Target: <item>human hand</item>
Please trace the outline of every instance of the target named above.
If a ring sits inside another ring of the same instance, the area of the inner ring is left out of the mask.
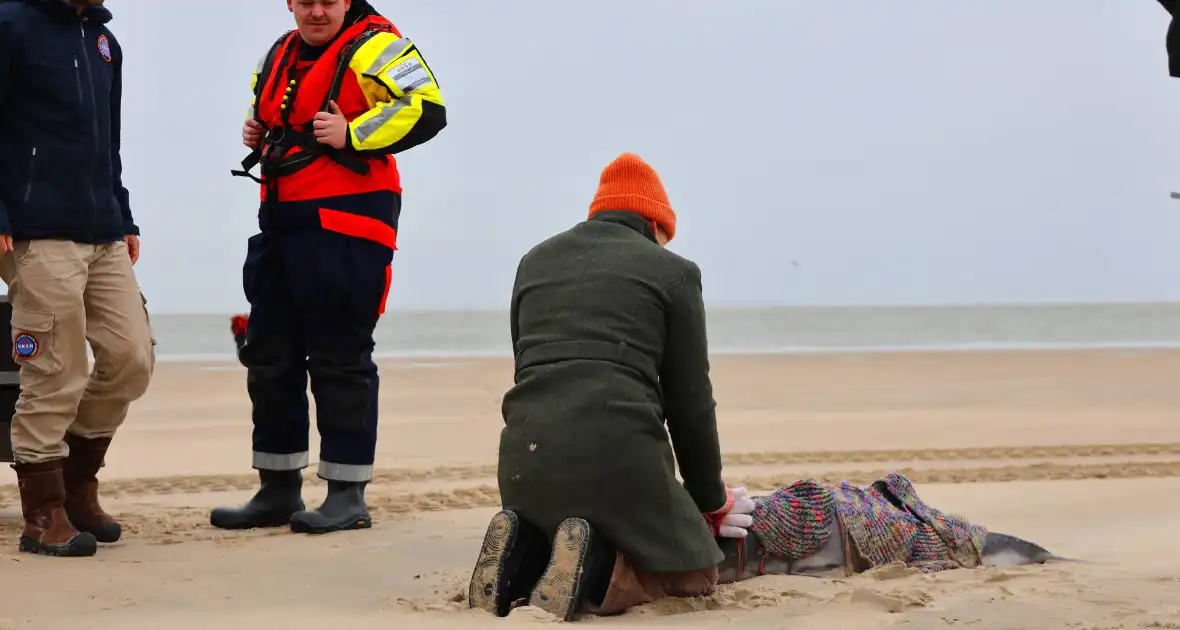
[[[728,538],[745,538],[748,534],[748,528],[752,526],[753,520],[751,514],[755,508],[753,500],[748,497],[746,487],[736,487],[731,492],[733,499],[733,506],[720,522],[717,535]]]
[[[140,244],[139,237],[134,234],[125,235],[124,240],[128,248],[129,254],[133,265],[135,265],[138,260],[140,251]]]
[[[752,517],[748,515],[754,510],[754,502],[747,497],[747,491],[743,486],[733,489],[726,487],[726,502],[720,509],[703,515],[710,527],[714,536],[733,538],[745,538],[748,533],[747,528],[752,525]]]
[[[346,145],[348,129],[348,121],[334,100],[329,102],[330,112],[317,112],[313,120],[314,134],[318,142],[325,144],[337,149],[343,149]]]
[[[753,499],[749,498],[747,489],[743,486],[739,486],[730,491],[733,497],[733,505],[729,512],[730,514],[741,515],[747,515],[752,513],[756,506]]]
[[[5,234],[0,236],[0,256],[14,251],[13,239],[12,239],[11,235]]]
[[[249,317],[248,314],[238,314],[231,317],[231,332],[236,337],[245,335]]]
[[[250,118],[243,123],[242,134],[243,144],[249,148],[253,149],[257,148],[261,140],[264,129],[262,125],[256,119]]]

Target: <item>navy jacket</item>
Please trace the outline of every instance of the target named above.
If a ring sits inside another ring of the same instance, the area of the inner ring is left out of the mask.
[[[129,205],[128,192],[122,184],[120,150],[121,49],[107,25],[113,15],[103,7],[88,7],[81,15],[60,0],[0,0],[0,232],[19,240],[41,238],[65,239],[83,243],[102,243],[120,240],[127,234],[138,234]]]

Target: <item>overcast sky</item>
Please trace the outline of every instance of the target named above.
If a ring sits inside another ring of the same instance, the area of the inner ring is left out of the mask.
[[[890,0],[600,0],[589,2],[546,0],[376,0],[372,2],[420,47],[441,82],[451,124],[434,141],[400,156],[405,190],[390,309],[505,308],[518,258],[534,243],[583,219],[602,167],[622,151],[638,152],[660,171],[681,221],[672,248],[701,264],[708,304],[837,304],[1180,299],[1180,202],[1167,198],[1180,184],[1180,79],[1168,79],[1164,41],[1168,17],[1155,0]],[[246,240],[256,228],[257,185],[228,175],[245,154],[239,131],[249,100],[249,73],[271,42],[294,23],[282,0],[107,0],[125,54],[124,175],[143,236],[143,254],[137,269],[154,311],[235,311],[244,307],[240,271]]]

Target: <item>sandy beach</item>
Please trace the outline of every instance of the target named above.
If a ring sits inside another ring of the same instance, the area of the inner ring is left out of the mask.
[[[616,617],[582,621],[619,627],[683,626],[818,629],[969,626],[973,628],[1180,629],[1180,501],[1180,386],[1180,350],[948,352],[715,357],[713,368],[728,483],[763,491],[802,477],[869,482],[888,470],[905,470],[926,502],[1084,562],[918,574],[891,570],[845,578],[765,577],[721,588],[712,598],[661,601]],[[105,504],[125,523],[124,539],[88,559],[51,559],[16,553],[20,504],[12,470],[0,467],[0,629],[283,628],[368,623],[381,627],[450,629],[553,622],[525,608],[502,620],[466,610],[465,588],[487,520],[499,508],[494,473],[501,396],[512,380],[510,359],[383,361],[378,475],[367,493],[376,525],[371,530],[308,538],[280,530],[226,533],[208,526],[208,508],[245,500],[256,482],[249,465],[251,427],[243,371],[234,364],[160,363],[148,396],[134,406],[100,476]],[[309,475],[304,498],[317,505],[325,486]]]

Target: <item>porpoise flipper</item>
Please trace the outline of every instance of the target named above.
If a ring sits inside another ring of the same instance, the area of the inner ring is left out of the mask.
[[[1059,556],[1032,542],[1013,536],[996,532],[987,532],[982,552],[982,565],[987,566],[995,566],[999,565],[1010,566],[1033,564],[1041,564],[1047,562],[1079,562],[1079,561]]]

